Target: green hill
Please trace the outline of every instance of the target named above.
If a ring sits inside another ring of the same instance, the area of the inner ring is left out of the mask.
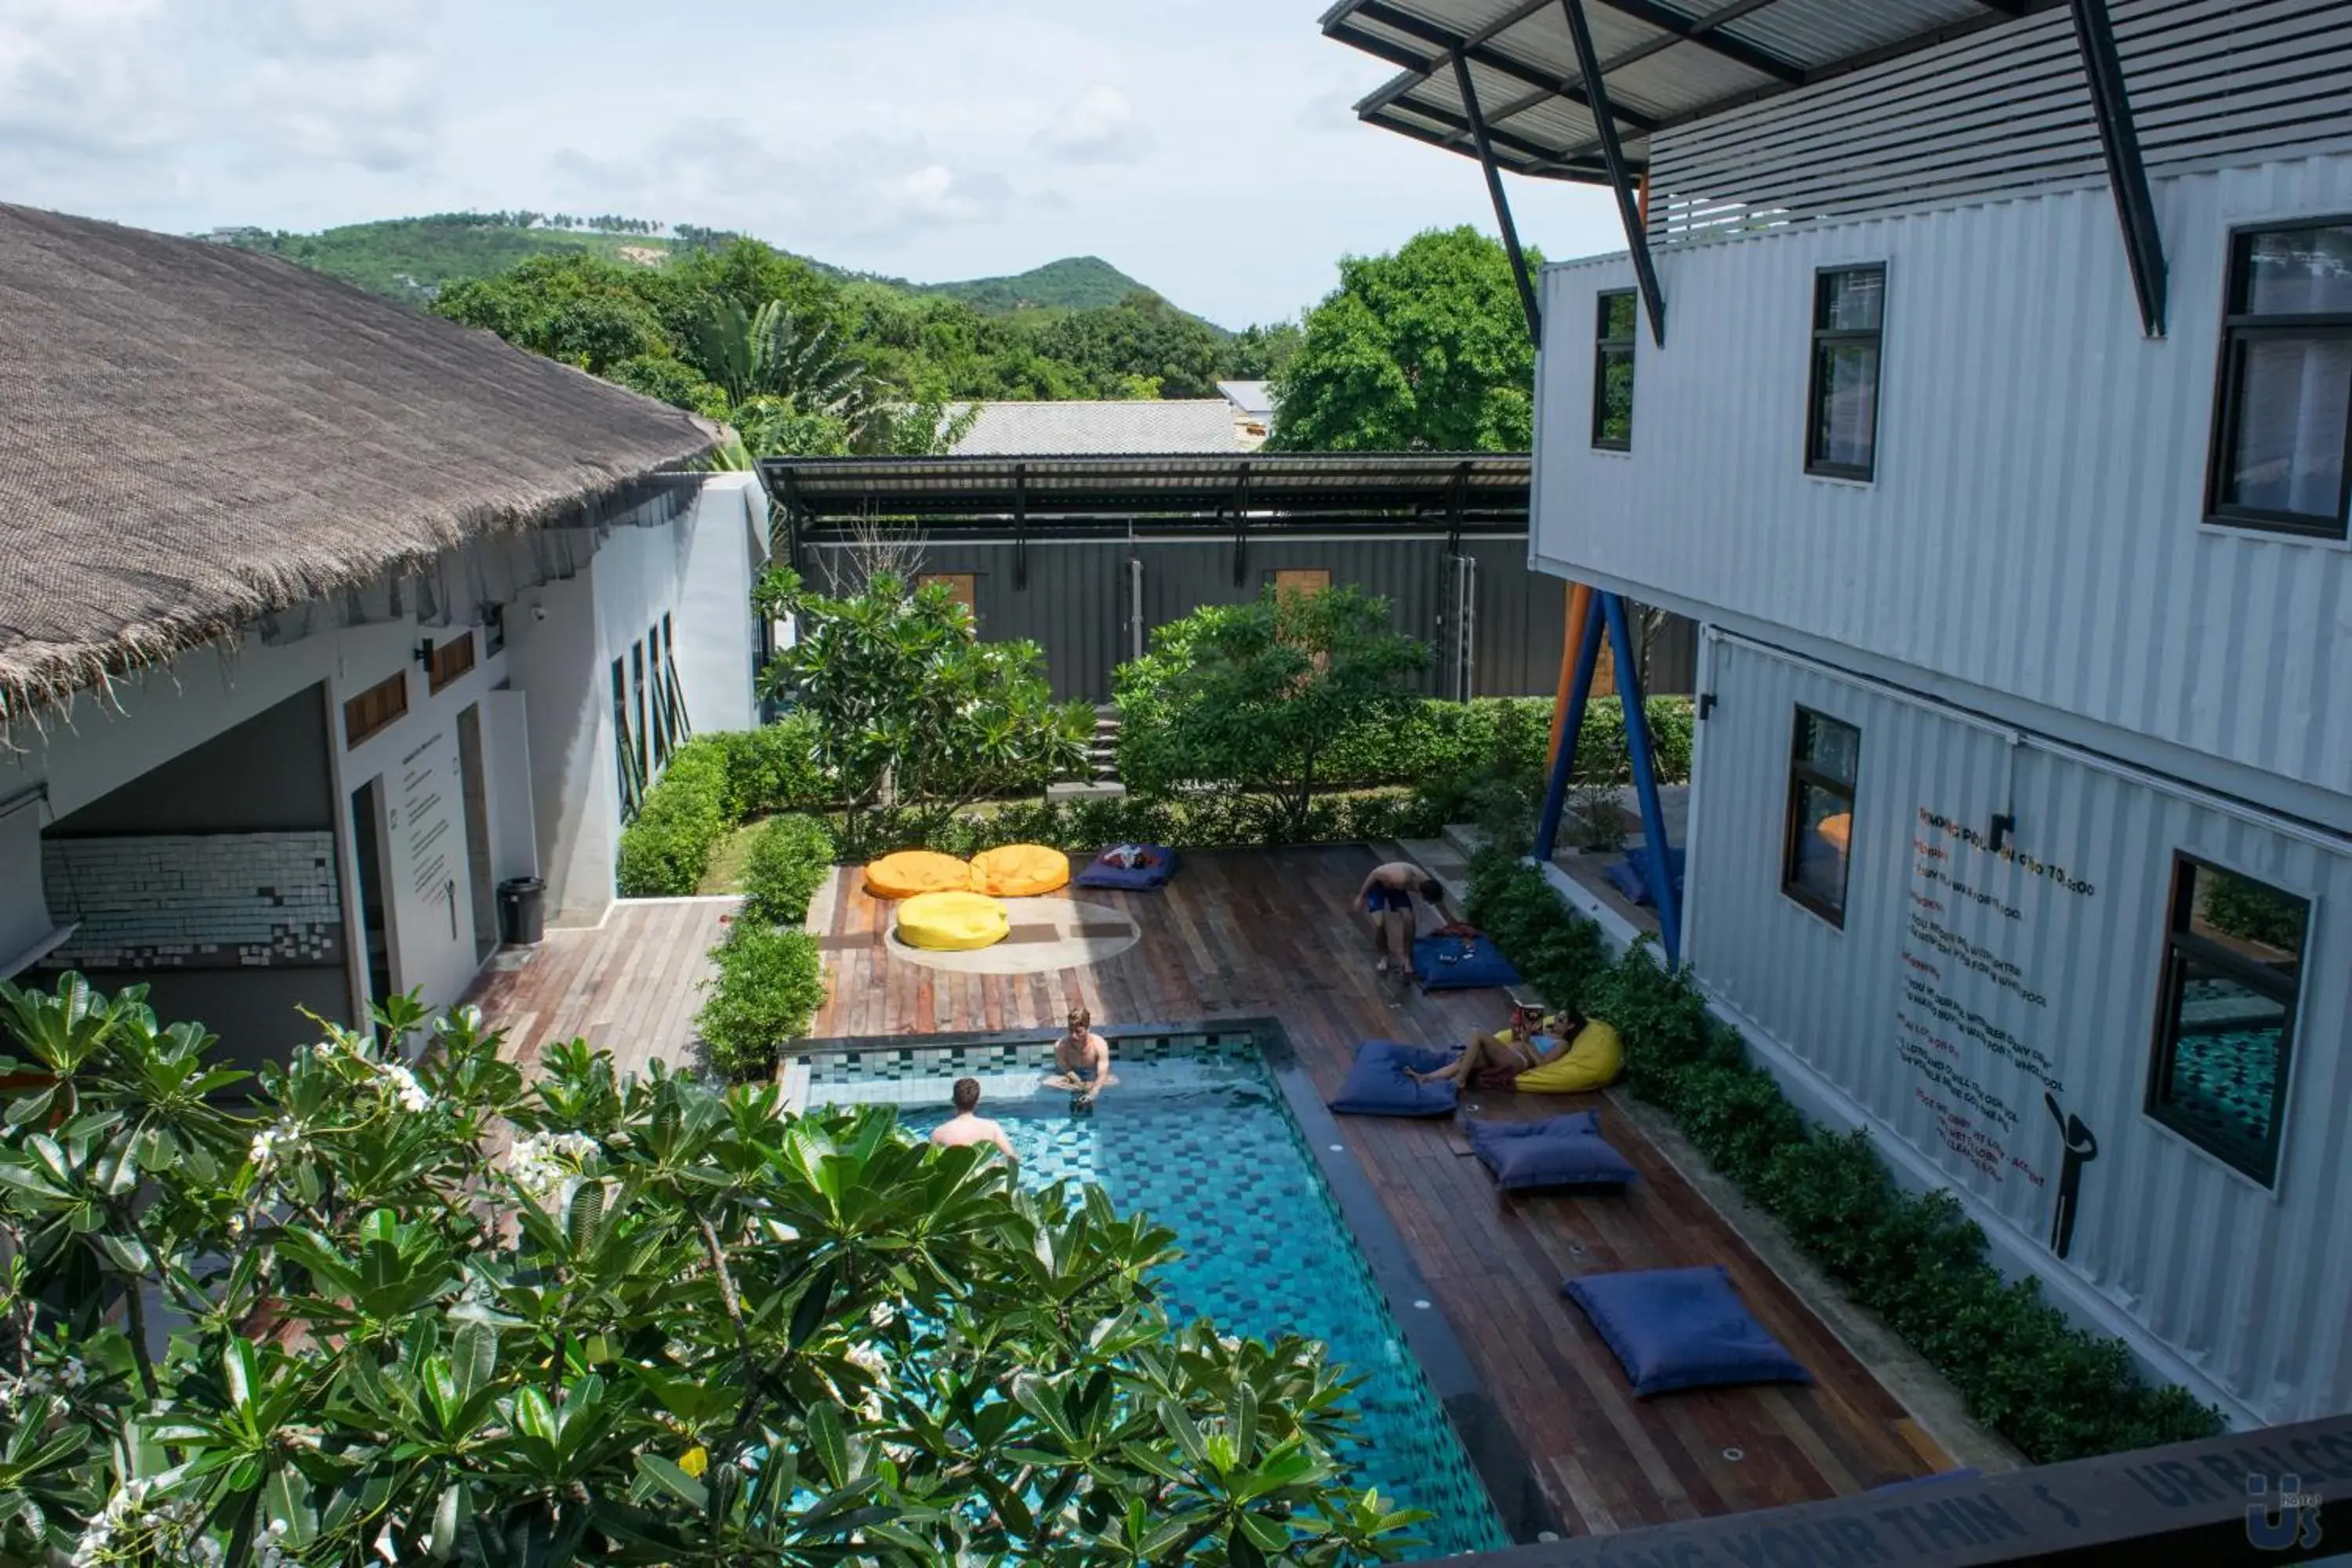
[[[302,234],[244,228],[217,230],[212,237],[239,247],[278,255],[377,293],[414,300],[429,299],[445,284],[490,276],[534,255],[585,250],[616,262],[659,267],[677,246],[723,240],[732,236],[687,227],[673,235],[609,231],[602,227],[546,226],[544,215],[464,213],[378,221]],[[1109,306],[1143,285],[1097,257],[1062,258],[1014,276],[928,284],[845,269],[803,258],[835,275],[911,291],[952,296],[992,315],[1031,310],[1083,310]],[[589,223],[617,226],[630,220],[600,218]]]
[[[1017,275],[943,283],[910,285],[919,291],[939,293],[965,300],[980,310],[994,313],[1034,308],[1085,310],[1108,306],[1144,286],[1097,257],[1064,258]]]

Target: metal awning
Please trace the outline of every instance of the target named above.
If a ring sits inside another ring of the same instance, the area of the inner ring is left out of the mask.
[[[1228,527],[1244,514],[1253,529],[1278,527],[1285,518],[1432,516],[1526,526],[1532,464],[1528,456],[1480,454],[1277,455],[1257,452],[1234,456],[772,458],[760,464],[772,495],[798,527],[866,519],[1019,519],[1030,523],[1125,524],[1133,521]]]
[[[1967,33],[2065,4],[2064,0],[1587,0],[1583,5],[1601,91],[1631,174],[1645,173],[1652,134],[1814,83]],[[1402,73],[1356,106],[1360,119],[1475,159],[1481,122],[1498,167],[1529,175],[1597,183],[1609,182],[1602,131],[1565,0],[1340,0],[1321,18],[1324,34],[1402,68]]]

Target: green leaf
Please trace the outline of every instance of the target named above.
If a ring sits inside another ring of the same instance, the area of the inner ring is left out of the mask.
[[[257,1353],[250,1342],[241,1340],[231,1340],[224,1345],[222,1354],[223,1377],[232,1407],[243,1411],[249,1411],[254,1405],[260,1380]]]
[[[846,1433],[836,1408],[829,1403],[817,1403],[807,1411],[806,1425],[811,1447],[820,1467],[828,1480],[837,1487],[847,1484],[851,1479],[849,1447]]]
[[[702,1482],[688,1473],[673,1461],[656,1455],[641,1452],[635,1458],[636,1468],[650,1482],[698,1512],[708,1509],[709,1499],[709,1490]]]
[[[498,1336],[482,1321],[461,1322],[454,1338],[450,1361],[454,1391],[458,1401],[465,1402],[488,1384],[495,1372],[498,1356]]]

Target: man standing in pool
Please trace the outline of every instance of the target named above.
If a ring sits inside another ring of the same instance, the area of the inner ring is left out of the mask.
[[[1401,914],[1396,946],[1398,973],[1411,973],[1411,944],[1418,931],[1418,912],[1413,900],[1416,890],[1442,918],[1444,911],[1444,887],[1412,862],[1389,862],[1375,868],[1364,879],[1355,900],[1371,918],[1373,947],[1379,956],[1375,973],[1386,974],[1390,969],[1389,915]]]
[[[956,1114],[933,1131],[929,1142],[941,1147],[959,1147],[989,1142],[1002,1152],[1012,1164],[1018,1165],[1018,1156],[998,1122],[975,1114],[982,1092],[978,1079],[968,1077],[958,1079],[951,1088],[951,1100]]]
[[[1066,1033],[1055,1044],[1055,1073],[1044,1079],[1045,1087],[1067,1089],[1078,1096],[1077,1104],[1090,1105],[1104,1089],[1118,1081],[1111,1072],[1108,1041],[1092,1030],[1090,1011],[1080,1006],[1068,1013]]]

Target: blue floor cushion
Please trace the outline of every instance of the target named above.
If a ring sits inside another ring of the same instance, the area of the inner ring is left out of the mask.
[[[1582,1309],[1623,1366],[1637,1395],[1647,1396],[1675,1390],[1772,1382],[1811,1382],[1811,1376],[1744,1307],[1721,1265],[1683,1268],[1595,1274],[1568,1279],[1563,1291]]]
[[[1337,1113],[1408,1117],[1446,1116],[1454,1112],[1459,1091],[1452,1080],[1422,1084],[1406,1076],[1408,1070],[1431,1071],[1446,1065],[1454,1053],[1443,1049],[1383,1041],[1360,1044],[1349,1076],[1329,1102],[1329,1109]]]
[[[1631,902],[1638,906],[1648,907],[1654,904],[1654,896],[1649,885],[1650,862],[1646,849],[1637,847],[1624,852],[1620,860],[1604,868],[1601,874],[1604,880]],[[1667,852],[1670,874],[1677,895],[1681,893],[1685,868],[1685,849],[1669,846]]]
[[[1534,1121],[1471,1121],[1465,1131],[1473,1150],[1504,1190],[1512,1192],[1553,1189],[1621,1190],[1637,1179],[1637,1172],[1622,1155],[1599,1135],[1597,1112],[1579,1111]]]
[[[1482,935],[1472,937],[1433,936],[1416,938],[1412,947],[1413,973],[1426,991],[1481,988],[1503,988],[1518,984],[1521,977],[1491,940]]]
[[[1072,882],[1076,887],[1131,890],[1153,890],[1164,887],[1175,871],[1177,861],[1176,851],[1160,845],[1136,845],[1147,856],[1147,863],[1131,866],[1118,865],[1109,850],[1098,855]]]

